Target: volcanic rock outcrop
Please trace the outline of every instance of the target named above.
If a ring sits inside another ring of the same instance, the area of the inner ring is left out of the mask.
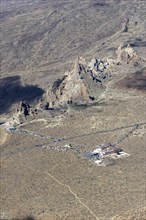
[[[24,102],[20,102],[19,106],[16,111],[17,111],[17,114],[25,117],[29,115],[33,116],[33,115],[37,114],[38,111],[36,111],[38,110],[32,107],[28,104]]]
[[[117,61],[121,63],[131,64],[134,65],[139,65],[137,64],[141,61],[142,62],[144,61],[132,47],[128,44],[127,47],[121,46],[123,45],[119,46],[119,47],[117,51]]]
[[[62,107],[66,106],[70,104],[74,105],[79,104],[85,104],[91,103],[98,100],[100,96],[104,91],[108,80],[112,75],[111,69],[113,70],[117,64],[125,65],[124,64],[138,65],[140,61],[143,62],[143,59],[138,55],[136,51],[128,45],[126,47],[122,45],[117,50],[117,56],[113,59],[108,58],[102,59],[92,58],[90,62],[88,62],[83,58],[81,57],[76,60],[73,70],[66,72],[62,78],[63,79],[57,79],[53,84],[51,88],[46,92],[44,96],[40,101],[40,108],[47,110],[58,107]]]
[[[98,99],[100,94],[105,90],[105,87],[103,83],[103,80],[111,76],[110,72],[106,71],[105,71],[108,65],[109,64],[105,61],[98,60],[94,58],[93,58],[90,63],[87,63],[86,60],[81,57],[77,58],[74,69],[72,71],[68,72],[65,73],[62,79],[57,79],[53,84],[51,88],[47,91],[43,100],[46,103],[43,105],[45,110],[50,108],[62,106],[65,106],[69,104],[77,104],[88,103],[93,102],[93,101]]]
[[[16,109],[16,111],[6,122],[1,125],[1,127],[7,130],[8,129],[9,131],[9,128],[13,128],[21,124],[22,124],[27,121],[27,116],[29,116],[29,120],[32,119],[34,119],[38,112],[38,109],[34,108],[25,102],[23,102],[21,101],[19,105]]]

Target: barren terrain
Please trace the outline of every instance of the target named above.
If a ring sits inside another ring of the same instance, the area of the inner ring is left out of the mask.
[[[145,38],[145,0],[110,0],[106,1],[92,0],[79,1],[75,0],[22,0],[1,0],[1,60],[0,95],[0,150],[1,154],[0,169],[0,189],[1,193],[0,206],[0,212],[2,220],[110,220],[146,220],[145,206],[146,200],[145,170],[146,156],[145,152],[146,134],[146,98],[145,94],[146,86],[145,48],[146,44]],[[96,102],[85,105],[75,105],[59,110],[40,110],[36,116],[28,115],[23,122],[12,129],[5,128],[14,119],[16,110],[20,101],[25,101],[35,106],[55,80],[63,76],[64,72],[71,69],[77,56],[83,56],[88,62],[92,57],[116,59],[116,53],[120,45],[127,46],[129,43],[143,61],[132,64],[124,62],[114,64],[110,69],[112,75],[110,80],[106,81],[104,90]],[[99,166],[84,156],[84,152],[92,151],[99,145],[104,143],[112,143],[123,149],[129,156],[115,160],[109,159],[106,166]],[[63,146],[73,146],[65,151]]]

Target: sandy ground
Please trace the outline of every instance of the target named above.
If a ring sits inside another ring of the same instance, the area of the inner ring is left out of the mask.
[[[0,151],[1,155],[0,174],[0,189],[1,193],[0,206],[1,220],[107,220],[145,220],[145,204],[146,200],[145,171],[146,156],[145,152],[146,124],[145,118],[146,107],[145,84],[146,75],[144,65],[134,66],[124,64],[112,68],[112,79],[108,84],[106,90],[95,105],[89,107],[81,106],[71,108],[66,112],[51,118],[52,113],[43,112],[33,119],[28,117],[21,128],[25,130],[56,138],[64,138],[64,140],[52,145],[52,139],[43,139],[37,136],[14,132],[10,132],[0,129]],[[67,1],[56,1],[52,0],[40,1],[36,0],[16,1],[2,1],[1,7],[2,13],[1,67],[0,88],[0,121],[6,121],[14,113],[19,102],[25,99],[31,103],[35,103],[55,80],[63,75],[66,70],[70,70],[76,56],[84,56],[87,60],[95,55],[99,58],[104,57],[115,58],[115,53],[120,44],[126,45],[130,43],[140,56],[145,58],[145,2],[141,0],[118,1],[114,0],[102,1],[86,0],[79,3],[75,0]],[[84,157],[72,151],[56,151],[46,149],[40,146],[46,145],[50,146],[70,144],[82,151],[94,150],[97,145],[104,143],[114,143],[122,139],[118,146],[131,156],[113,162],[104,167],[99,167]],[[126,137],[136,124],[138,128]],[[127,25],[128,31],[124,33],[125,25]]]
[[[121,142],[119,146],[131,156],[117,160],[114,165],[105,167],[96,166],[85,158],[72,152],[66,152],[49,150],[36,147],[36,145],[48,143],[50,146],[50,140],[43,140],[39,138],[17,133],[11,133],[11,138],[1,145],[1,195],[1,201],[2,213],[6,219],[19,218],[26,216],[32,216],[36,219],[78,219],[102,219],[107,220],[112,218],[121,219],[145,219],[144,211],[141,211],[145,204],[145,131],[146,125],[143,124],[130,136]],[[21,128],[53,137],[64,137],[66,140],[57,144],[61,146],[68,143],[82,150],[93,150],[95,146],[102,143],[115,142],[132,129],[132,127],[126,127],[127,126],[145,122],[144,120],[145,98],[144,93],[137,93],[137,90],[129,90],[113,89],[111,83],[105,94],[104,99],[99,106],[82,109],[70,110],[73,113],[69,116],[59,116],[53,119],[42,120],[24,124]],[[113,128],[120,128],[112,131]],[[105,131],[102,133],[97,131]],[[125,127],[121,130],[120,127]]]

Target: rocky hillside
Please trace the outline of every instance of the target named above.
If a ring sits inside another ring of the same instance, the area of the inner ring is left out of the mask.
[[[89,65],[87,63],[84,58],[78,58],[75,63],[73,70],[66,72],[62,78],[63,79],[57,79],[46,93],[45,98],[48,102],[48,108],[50,107],[59,106],[63,106],[67,104],[88,103],[98,99],[100,94],[104,91],[104,86],[102,80],[109,77],[110,73],[108,77],[108,72],[104,72],[104,67],[105,69],[108,64],[107,62],[95,60],[93,59]],[[102,66],[102,69],[100,69],[100,66]]]
[[[40,101],[40,108],[47,110],[51,108],[84,103],[88,104],[98,100],[103,92],[105,91],[107,82],[113,79],[112,71],[114,71],[118,65],[120,70],[123,66],[127,65],[127,67],[130,71],[132,66],[136,67],[145,63],[145,59],[141,58],[139,55],[130,45],[124,46],[120,45],[122,46],[118,47],[116,52],[117,56],[113,59],[104,58],[102,59],[92,58],[91,61],[87,62],[86,59],[81,57],[76,59],[74,67],[71,71],[67,71],[61,79],[57,79],[47,91],[43,97]]]
[[[130,73],[140,71],[144,67],[138,66],[136,62],[138,53],[143,59],[145,56],[145,48],[146,44],[145,39],[145,0],[135,1],[131,0],[127,1],[107,0],[85,0],[80,2],[73,0],[69,1],[39,0],[29,0],[23,1],[21,0],[17,1],[1,0],[1,43],[0,47],[1,53],[1,67],[0,90],[0,114],[7,113],[15,109],[15,105],[21,101],[25,101],[29,103],[35,102],[42,97],[42,105],[49,109],[50,102],[55,102],[55,106],[72,101],[75,102],[94,101],[104,91],[107,77],[112,76],[117,73],[121,75]],[[110,72],[104,71],[105,75],[102,73],[103,63],[99,60],[111,62],[117,58],[117,49],[119,46],[118,54],[119,62],[122,66],[118,68],[114,66],[114,74],[112,68]],[[85,63],[79,63],[78,67],[81,73],[73,67],[76,57],[82,57],[86,59]],[[77,77],[76,83],[82,87],[82,89],[76,89],[73,85],[70,87],[71,80],[73,80]],[[134,63],[136,69],[129,70],[128,67],[122,68],[125,62],[130,64]],[[131,50],[127,48],[128,44],[134,49],[135,53]],[[98,71],[98,76],[96,76],[96,68],[98,65]],[[128,49],[124,53],[124,47]],[[68,88],[71,90],[69,94]]]
[[[120,43],[132,43],[135,48],[142,50],[145,44],[144,35],[145,25],[144,27],[145,15],[145,5],[143,0],[138,1],[128,0],[130,1],[116,0],[85,0],[80,2],[72,0],[71,1],[38,0],[19,0],[19,5],[17,0],[10,1],[8,0],[1,0],[1,43],[0,47],[1,51],[1,70],[3,74],[9,73],[9,75],[13,73],[21,75],[24,77],[24,71],[29,71],[29,75],[33,73],[32,79],[28,79],[34,81],[32,80],[38,81],[35,77],[39,71],[41,77],[41,82],[43,85],[44,73],[46,76],[46,70],[50,76],[63,73],[65,66],[74,60],[76,56],[85,56],[100,53],[104,54],[108,50],[109,55]]]

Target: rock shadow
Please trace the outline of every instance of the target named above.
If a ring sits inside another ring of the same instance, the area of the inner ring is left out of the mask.
[[[132,42],[128,41],[128,45],[129,43],[132,48],[141,47],[146,47],[146,41],[143,41],[139,38],[136,39]]]
[[[101,7],[105,7],[109,6],[109,4],[100,0],[100,1],[93,2],[92,5],[93,7],[97,7],[97,8]]]
[[[34,217],[29,216],[22,218],[17,218],[12,220],[35,220]]]
[[[5,77],[0,79],[0,114],[9,112],[10,109],[12,105],[21,101],[25,101],[29,103],[32,103],[38,99],[43,95],[44,91],[44,90],[40,88],[36,85],[22,85],[21,82],[20,76],[13,76],[9,77]]]
[[[121,88],[133,89],[145,92],[146,88],[146,68],[143,69],[134,73],[129,76],[128,76],[121,80],[116,83],[116,87]]]

